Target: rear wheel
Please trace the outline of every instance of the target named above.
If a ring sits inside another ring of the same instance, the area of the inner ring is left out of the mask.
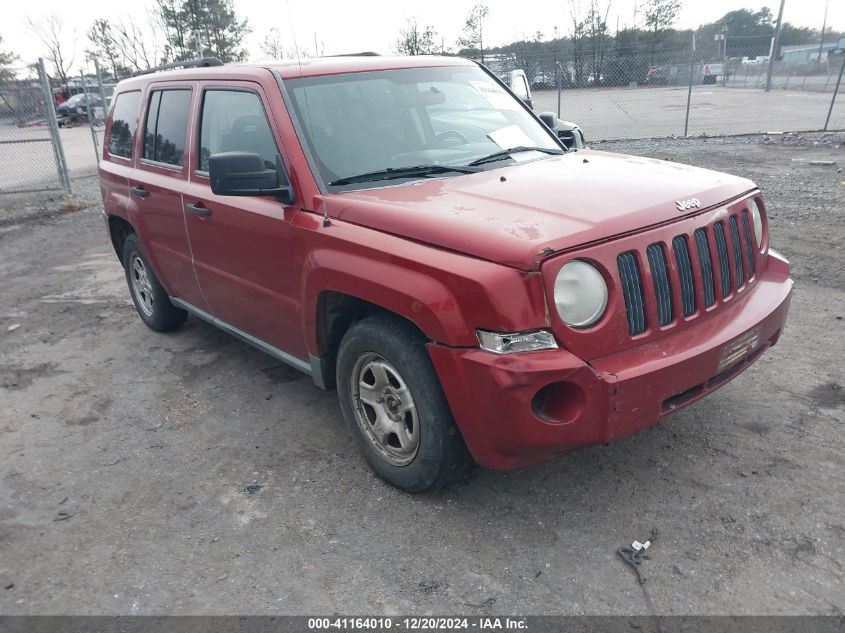
[[[408,492],[422,492],[439,488],[458,476],[465,474],[471,464],[471,459],[453,419],[435,371],[425,348],[425,339],[411,326],[393,315],[376,315],[353,325],[342,340],[338,354],[337,367],[338,395],[347,425],[359,449],[375,472],[390,483]]]
[[[156,331],[167,331],[176,329],[184,323],[187,317],[187,312],[175,306],[171,303],[168,295],[157,279],[148,262],[141,251],[138,239],[134,233],[130,233],[124,241],[122,255],[126,278],[132,299],[140,317],[147,326]]]

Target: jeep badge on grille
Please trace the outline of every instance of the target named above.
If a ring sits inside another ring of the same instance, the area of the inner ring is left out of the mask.
[[[700,208],[701,204],[697,198],[692,198],[685,200],[680,200],[674,201],[679,211],[685,211],[694,208]]]

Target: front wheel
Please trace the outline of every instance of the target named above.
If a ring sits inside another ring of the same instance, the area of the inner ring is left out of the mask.
[[[375,472],[391,484],[409,492],[423,492],[439,488],[467,471],[471,463],[471,459],[453,419],[435,371],[425,348],[425,340],[411,325],[392,315],[379,315],[359,321],[349,329],[340,345],[337,362],[337,381],[340,404],[348,427],[359,449]]]

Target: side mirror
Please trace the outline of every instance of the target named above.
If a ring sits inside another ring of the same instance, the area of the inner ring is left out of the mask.
[[[557,120],[555,113],[551,112],[543,112],[538,115],[542,122],[550,129],[554,131],[556,126]]]
[[[281,158],[277,155],[275,169],[267,169],[260,154],[246,152],[227,152],[210,155],[209,160],[209,174],[212,192],[217,195],[244,196],[274,196],[285,204],[293,204],[294,195],[281,162]]]

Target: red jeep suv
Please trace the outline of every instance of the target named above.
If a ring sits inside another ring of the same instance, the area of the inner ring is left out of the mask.
[[[768,248],[766,210],[761,191],[749,180],[689,166],[589,150],[569,150],[533,112],[484,67],[455,57],[331,57],[269,66],[208,66],[149,73],[118,84],[108,120],[100,177],[107,227],[141,319],[154,331],[174,330],[192,313],[311,376],[318,388],[337,389],[342,413],[358,448],[378,475],[409,492],[439,487],[473,463],[496,469],[518,468],[569,450],[629,435],[724,385],[777,341],[786,322],[792,284],[788,262]]]

